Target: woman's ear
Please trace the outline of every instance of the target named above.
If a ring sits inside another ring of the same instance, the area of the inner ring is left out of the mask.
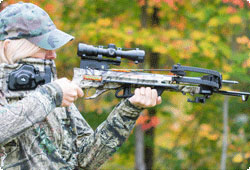
[[[5,62],[9,64],[13,64],[12,57],[13,56],[10,56],[11,49],[10,48],[10,44],[11,40],[7,39],[8,40],[4,40],[3,44],[3,48],[2,51],[3,49],[2,53],[5,58],[6,61]]]
[[[10,41],[9,39],[5,40],[4,39],[3,45],[4,51],[6,51],[9,45]]]
[[[8,51],[8,47],[10,42],[10,40],[5,40],[1,42],[0,45],[0,63],[9,63],[8,59],[6,57],[6,52]]]

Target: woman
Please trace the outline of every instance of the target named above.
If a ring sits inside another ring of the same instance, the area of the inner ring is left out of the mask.
[[[53,169],[57,170],[61,169],[98,169],[122,144],[129,135],[134,126],[135,122],[143,108],[151,107],[161,103],[161,98],[157,96],[157,92],[148,88],[135,89],[135,95],[128,99],[121,101],[114,109],[103,123],[94,131],[91,128],[79,112],[73,103],[77,98],[83,96],[83,91],[75,84],[65,78],[62,78],[41,86],[32,91],[28,91],[24,98],[21,97],[10,100],[6,97],[8,93],[13,94],[7,87],[6,81],[2,82],[2,87],[0,87],[0,146],[1,168],[10,170],[23,169],[27,170],[31,169],[38,170]],[[37,6],[30,3],[19,3],[8,6],[0,14],[0,64],[0,68],[2,72],[8,74],[13,73],[13,70],[20,67],[14,67],[15,63],[27,57],[48,60],[52,60],[56,58],[56,50],[74,38],[70,35],[65,33],[57,29],[52,21],[46,12]],[[5,75],[2,77],[7,77],[10,75]]]

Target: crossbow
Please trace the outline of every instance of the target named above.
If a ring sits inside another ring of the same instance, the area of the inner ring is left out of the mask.
[[[171,69],[154,69],[160,71],[169,71],[174,75],[155,74],[143,72],[146,71],[151,71],[152,69],[110,69],[110,65],[120,65],[122,57],[133,61],[136,63],[141,63],[144,61],[145,51],[138,49],[127,49],[117,48],[114,44],[110,44],[106,47],[102,46],[95,46],[79,43],[78,46],[77,55],[81,57],[80,68],[74,68],[74,74],[73,81],[79,85],[83,89],[88,89],[95,88],[96,90],[94,95],[84,98],[87,99],[92,99],[109,90],[116,90],[115,96],[118,98],[125,98],[133,96],[132,90],[133,88],[144,87],[150,87],[156,89],[159,96],[165,91],[171,91],[182,92],[182,94],[200,95],[195,97],[194,100],[188,99],[188,102],[200,103],[204,103],[212,94],[216,93],[226,95],[241,97],[243,101],[247,101],[250,93],[246,92],[228,91],[221,90],[223,84],[238,84],[238,81],[224,80],[223,81],[222,76],[218,71],[195,67],[183,66],[179,64],[173,65]],[[190,77],[186,76],[187,72],[195,72],[203,75],[200,77]]]

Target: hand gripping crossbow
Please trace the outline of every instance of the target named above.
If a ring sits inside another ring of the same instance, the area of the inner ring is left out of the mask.
[[[212,70],[194,67],[183,66],[179,64],[173,65],[172,69],[153,69],[158,71],[169,71],[174,75],[169,75],[146,73],[142,71],[151,71],[152,69],[109,69],[109,65],[120,65],[122,57],[133,61],[136,63],[141,63],[144,61],[145,51],[137,49],[139,48],[126,50],[117,47],[113,44],[109,44],[108,47],[99,46],[97,47],[80,43],[79,42],[77,54],[81,57],[80,68],[74,68],[74,74],[73,81],[79,85],[83,89],[88,89],[95,88],[96,90],[94,95],[84,98],[87,99],[92,99],[109,90],[116,90],[115,96],[118,98],[123,98],[132,97],[132,88],[143,87],[141,86],[155,88],[160,96],[164,90],[182,92],[184,95],[188,93],[192,95],[201,94],[193,100],[188,99],[188,102],[203,103],[214,93],[226,95],[242,97],[242,101],[247,101],[250,93],[246,92],[227,91],[219,90],[222,88],[222,84],[237,84],[238,81],[222,80],[222,76],[219,72]],[[203,77],[186,77],[186,71],[201,73]]]

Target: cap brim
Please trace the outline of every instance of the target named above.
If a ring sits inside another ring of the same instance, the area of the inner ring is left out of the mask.
[[[47,33],[40,36],[38,36],[26,39],[28,40],[32,43],[36,45],[41,48],[49,50],[54,50],[59,48],[64,45],[68,42],[74,39],[74,37],[64,32],[57,29],[55,29]]]

